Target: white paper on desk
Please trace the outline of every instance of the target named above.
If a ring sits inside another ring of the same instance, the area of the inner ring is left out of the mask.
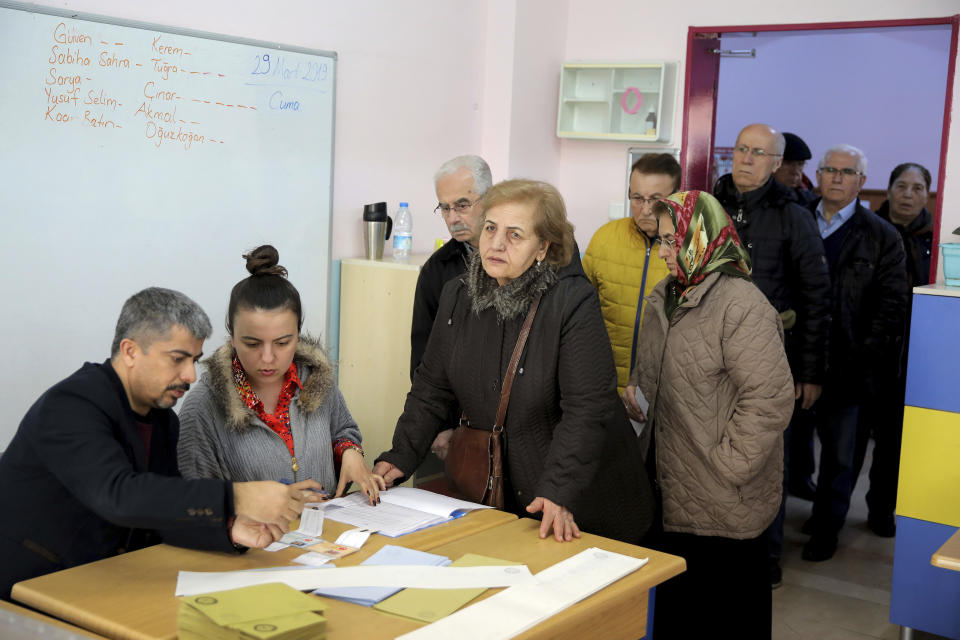
[[[319,588],[360,587],[387,587],[441,589],[484,588],[512,586],[531,580],[532,576],[525,565],[462,567],[418,566],[359,566],[340,568],[286,567],[245,571],[219,572],[179,572],[175,596],[187,596],[274,582],[282,582],[302,592]]]
[[[324,510],[319,508],[309,506],[302,509],[301,516],[300,525],[296,532],[309,536],[318,537],[322,535],[324,516]]]
[[[459,511],[463,512],[480,509],[489,509],[493,507],[477,503],[457,499],[437,493],[409,487],[394,487],[380,493],[381,503],[389,503],[414,509],[442,517],[448,517],[453,516],[455,512]]]
[[[452,561],[447,557],[393,545],[385,545],[364,561],[360,566],[410,566],[414,565],[433,566],[448,566]],[[363,606],[371,606],[400,591],[400,587],[366,587],[333,588],[321,587],[312,592],[317,595],[335,598]]]
[[[380,493],[380,504],[371,507],[365,495],[358,493],[326,502],[325,512],[326,518],[360,527],[373,529],[386,536],[395,537],[420,529],[442,523],[472,510],[491,508],[484,505],[460,500],[418,489],[403,487],[396,487]]]
[[[319,566],[324,565],[330,561],[331,557],[315,552],[307,552],[293,559],[292,562],[310,566]]]
[[[460,640],[480,640],[512,638],[647,564],[648,558],[640,559],[591,547],[540,572],[529,582],[514,586],[410,633],[400,636],[396,640],[444,640],[451,637]]]
[[[359,549],[365,544],[371,534],[376,532],[374,530],[365,528],[354,528],[343,532],[334,543]]]

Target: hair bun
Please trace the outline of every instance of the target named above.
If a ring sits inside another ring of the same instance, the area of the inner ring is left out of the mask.
[[[248,271],[252,276],[266,275],[274,275],[286,277],[288,272],[284,267],[278,264],[279,258],[278,251],[271,245],[263,245],[242,256],[246,261],[246,267]]]

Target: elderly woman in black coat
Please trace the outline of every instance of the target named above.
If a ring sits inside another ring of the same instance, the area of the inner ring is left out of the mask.
[[[382,453],[373,469],[390,484],[410,476],[422,462],[451,407],[459,402],[473,429],[492,429],[508,364],[532,300],[541,297],[511,391],[503,430],[505,510],[519,514],[542,512],[541,538],[552,532],[559,542],[580,536],[580,530],[635,543],[646,533],[652,518],[653,500],[635,435],[616,392],[616,372],[596,293],[577,262],[571,263],[575,246],[572,226],[567,220],[562,197],[553,186],[536,181],[510,180],[491,187],[483,199],[484,220],[478,251],[474,253],[464,276],[446,283],[423,360],[417,370],[389,451]]]

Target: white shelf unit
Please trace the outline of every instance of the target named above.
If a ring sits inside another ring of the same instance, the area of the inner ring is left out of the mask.
[[[557,137],[644,141],[653,142],[667,140],[672,122],[668,108],[664,109],[669,63],[657,62],[651,63],[565,63],[562,68],[558,106]],[[651,113],[656,122],[654,127],[649,126]],[[670,105],[671,95],[665,103]]]

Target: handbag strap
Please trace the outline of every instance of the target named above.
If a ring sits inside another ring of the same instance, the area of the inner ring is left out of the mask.
[[[534,317],[535,317],[542,294],[539,294],[532,302],[522,327],[508,365],[506,374],[501,391],[499,404],[493,431],[498,432],[504,429],[504,422],[512,386],[522,352],[530,332]]]

